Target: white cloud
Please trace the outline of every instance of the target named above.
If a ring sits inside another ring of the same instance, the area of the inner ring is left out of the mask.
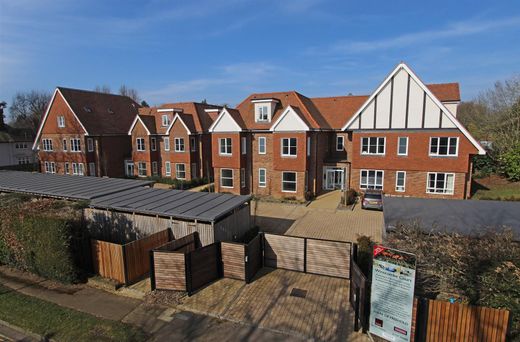
[[[478,20],[470,20],[452,24],[442,29],[408,33],[398,36],[379,40],[363,41],[342,41],[322,50],[315,47],[308,52],[315,53],[325,52],[325,54],[358,54],[383,50],[402,48],[418,44],[430,43],[437,40],[474,35],[481,33],[494,31],[514,27],[520,27],[520,17],[510,17],[497,20],[490,20],[486,21]]]

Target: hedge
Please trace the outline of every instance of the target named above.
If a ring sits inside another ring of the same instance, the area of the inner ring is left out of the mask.
[[[78,281],[82,275],[79,265],[81,258],[81,249],[85,240],[81,228],[82,212],[77,206],[67,201],[47,199],[31,199],[17,195],[4,195],[0,196],[0,260],[0,264],[6,265],[34,273],[47,278],[69,283]]]

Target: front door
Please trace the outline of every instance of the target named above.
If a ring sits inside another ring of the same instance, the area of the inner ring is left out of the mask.
[[[340,168],[328,168],[330,169],[326,169],[325,184],[325,189],[329,190],[342,189],[344,188],[344,170]]]

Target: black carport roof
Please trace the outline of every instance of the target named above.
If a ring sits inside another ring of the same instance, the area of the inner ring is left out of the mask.
[[[452,232],[467,235],[477,235],[491,229],[495,230],[507,227],[512,229],[516,240],[520,240],[520,202],[477,200],[425,199],[392,197],[384,196],[384,219],[386,228],[392,228],[401,223],[417,221],[425,230]]]
[[[0,191],[11,192],[16,192],[44,196],[80,200],[90,200],[99,197],[131,189],[144,187],[154,183],[151,181],[144,181],[125,179],[63,175],[35,173],[16,171],[0,171]]]
[[[196,220],[208,222],[214,222],[250,200],[252,196],[240,196],[227,194],[200,192],[195,192],[183,190],[172,190],[145,188],[136,188],[97,198],[91,201],[91,207],[151,215],[156,215],[188,220]]]

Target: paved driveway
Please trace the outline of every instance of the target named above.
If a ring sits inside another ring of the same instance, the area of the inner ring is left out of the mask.
[[[359,235],[364,235],[371,236],[375,241],[382,242],[383,217],[383,213],[378,211],[362,210],[358,204],[353,211],[332,208],[328,208],[324,205],[313,205],[313,203],[307,207],[300,205],[294,205],[278,203],[262,202],[252,202],[252,213],[255,224],[260,227],[260,231],[282,234],[324,239],[355,242]]]
[[[256,326],[273,331],[288,334],[294,337],[299,338],[325,341],[367,341],[367,336],[352,331],[353,321],[353,314],[348,300],[349,280],[276,269],[263,268],[257,275],[252,283],[246,285],[243,281],[228,279],[222,279],[201,290],[192,296],[185,298],[181,308],[188,310],[213,316],[240,323]],[[294,288],[305,291],[305,298],[290,295]]]

